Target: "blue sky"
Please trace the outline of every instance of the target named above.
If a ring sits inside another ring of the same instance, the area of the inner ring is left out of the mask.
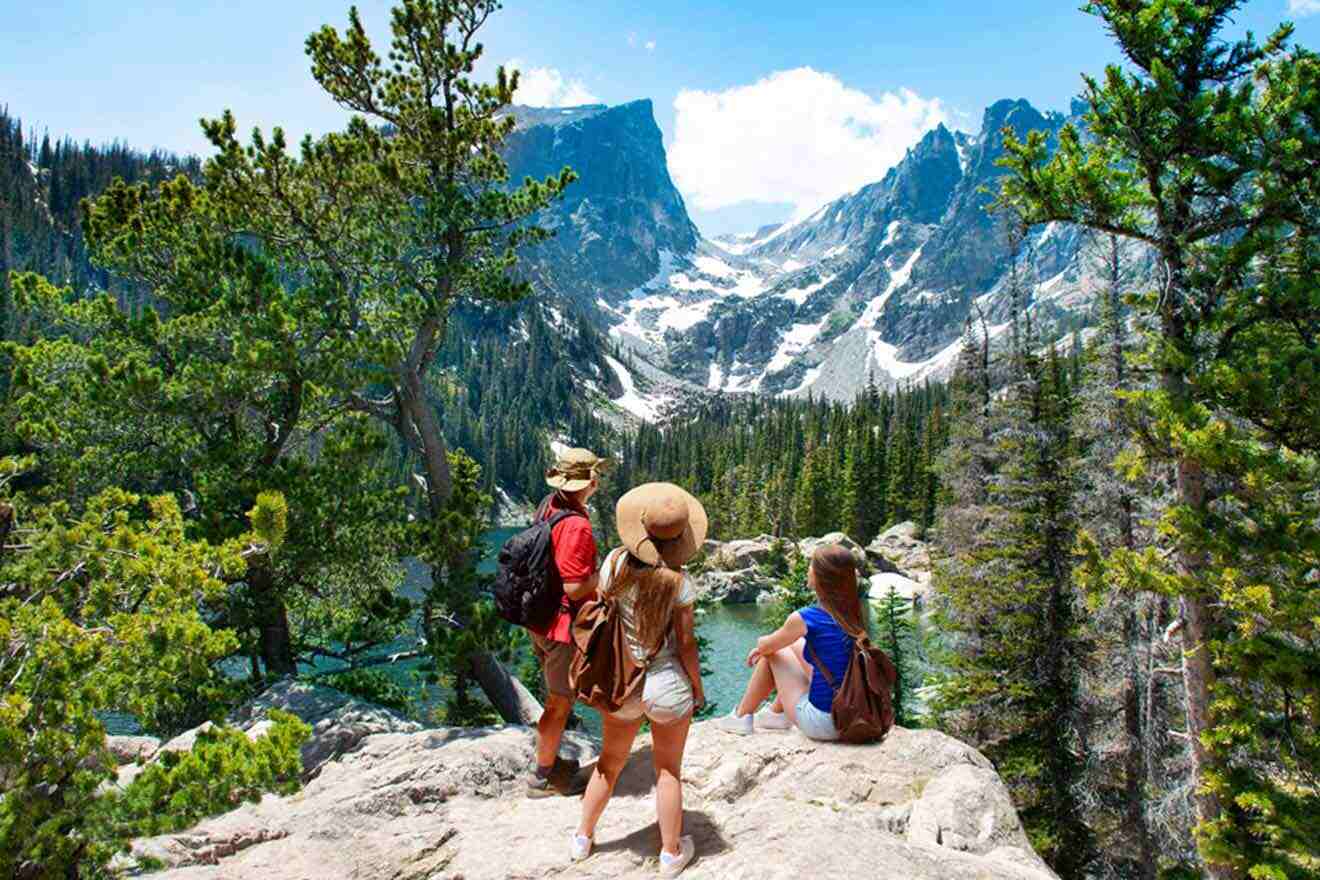
[[[939,121],[975,132],[985,106],[1003,97],[1025,97],[1040,108],[1065,109],[1083,71],[1097,71],[1116,54],[1096,21],[1067,0],[876,2],[741,0],[734,2],[565,2],[561,0],[509,0],[487,27],[484,39],[491,65],[514,60],[524,71],[527,97],[538,103],[620,102],[650,97],[671,154],[671,170],[697,223],[708,235],[741,230],[808,212],[818,204],[878,177],[924,129]],[[195,120],[232,108],[243,128],[281,124],[292,134],[326,131],[344,118],[311,81],[301,44],[308,33],[325,23],[343,25],[348,4],[332,0],[238,0],[180,3],[85,0],[0,0],[0,103],[26,122],[62,136],[200,153],[206,149]],[[1239,14],[1239,26],[1263,34],[1285,17],[1297,21],[1299,42],[1320,46],[1320,0],[1254,0]],[[363,0],[359,4],[372,35],[386,38],[388,0]]]

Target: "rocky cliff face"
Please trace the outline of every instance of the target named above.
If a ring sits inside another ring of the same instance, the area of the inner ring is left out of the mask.
[[[570,865],[567,846],[581,807],[577,798],[526,799],[519,782],[533,756],[534,733],[524,728],[389,731],[357,739],[293,797],[269,797],[202,823],[187,832],[137,841],[130,861],[155,863],[169,880],[219,878],[396,880],[573,877],[654,877],[659,844],[647,737],[642,736],[599,827],[595,853],[585,862]],[[706,721],[693,726],[684,761],[685,832],[694,836],[698,855],[684,877],[774,880],[814,876],[886,876],[932,880],[1049,880],[1054,876],[1030,847],[1001,780],[980,753],[938,732],[897,729],[879,746],[815,744],[793,732],[731,737]],[[592,742],[570,733],[565,749],[589,761],[594,753]],[[300,696],[326,718],[326,694]],[[317,735],[335,738],[328,727]]]
[[[668,173],[662,137],[648,99],[613,107],[600,105],[565,109],[514,108],[517,125],[505,152],[512,181],[555,175],[567,165],[580,175],[564,196],[540,221],[556,231],[556,237],[525,255],[542,284],[556,295],[592,310],[600,299],[612,305],[658,273],[665,254],[688,254],[696,248],[700,238]]]
[[[1010,261],[1004,220],[987,211],[1002,173],[1003,130],[1056,132],[1083,109],[1075,104],[1070,115],[1040,112],[1023,100],[1004,100],[989,107],[975,136],[939,127],[927,133],[883,179],[825,206],[801,222],[711,242],[698,238],[664,167],[663,147],[646,101],[617,107],[523,112],[510,156],[516,173],[543,174],[570,163],[584,178],[552,218],[562,233],[532,261],[547,293],[583,305],[635,359],[632,382],[636,396],[652,407],[629,407],[643,417],[664,411],[657,403],[689,396],[697,387],[718,391],[826,396],[847,401],[871,379],[884,386],[948,374],[970,319],[997,337],[1005,332],[1010,311]],[[1033,230],[1023,245],[1019,273],[1034,323],[1048,337],[1085,322],[1096,281],[1079,231],[1054,224]],[[1133,252],[1138,278],[1150,272],[1149,257]]]

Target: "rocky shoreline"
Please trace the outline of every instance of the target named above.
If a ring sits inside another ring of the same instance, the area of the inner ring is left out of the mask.
[[[906,522],[887,529],[864,548],[841,532],[795,542],[781,541],[781,549],[788,555],[798,554],[808,557],[820,544],[837,543],[850,549],[870,584],[869,595],[872,600],[881,599],[890,589],[920,605],[928,592],[932,567],[929,543],[919,536],[919,529],[914,523]],[[696,580],[701,595],[721,604],[765,603],[774,600],[779,580],[765,568],[775,551],[776,538],[767,534],[754,538],[723,542],[708,540],[696,569]]]

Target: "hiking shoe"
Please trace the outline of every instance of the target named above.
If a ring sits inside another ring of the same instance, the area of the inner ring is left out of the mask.
[[[792,727],[792,723],[784,712],[775,712],[768,708],[757,713],[754,717],[754,724],[756,728],[771,730],[787,730]]]
[[[754,733],[754,715],[736,715],[736,709],[728,715],[721,717],[716,723],[717,728],[723,731],[740,735],[749,735]]]
[[[570,857],[573,862],[581,861],[587,858],[591,853],[593,842],[592,838],[579,835],[575,833],[571,842]]]
[[[527,780],[527,797],[538,798],[554,795],[572,796],[580,794],[585,790],[587,780],[579,774],[580,764],[576,759],[564,759],[556,756],[555,764],[548,775],[542,776],[534,770]]]
[[[691,861],[695,854],[695,845],[691,836],[683,836],[680,840],[680,855],[672,856],[662,850],[660,857],[660,867],[659,872],[662,877],[674,877],[681,873]]]

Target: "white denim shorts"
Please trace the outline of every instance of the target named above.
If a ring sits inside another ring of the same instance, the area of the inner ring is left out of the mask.
[[[668,724],[682,719],[692,713],[694,708],[694,694],[690,683],[677,658],[671,655],[657,658],[648,668],[641,694],[628,702],[613,716],[621,720],[631,721],[645,716],[654,724]]]
[[[804,693],[796,705],[797,725],[801,732],[810,739],[824,741],[834,741],[838,739],[839,735],[833,721],[831,713],[820,710],[809,701],[809,693]]]

